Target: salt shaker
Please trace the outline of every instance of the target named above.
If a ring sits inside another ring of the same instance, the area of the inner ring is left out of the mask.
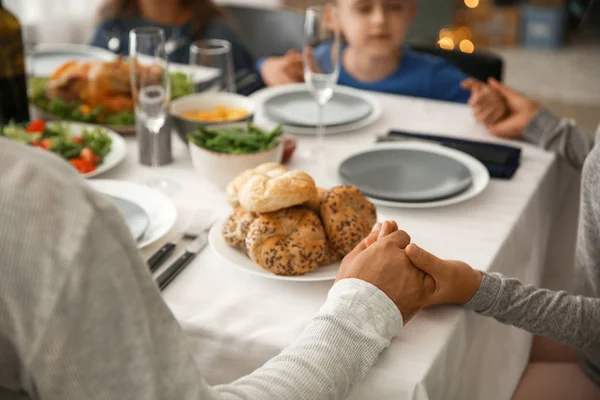
[[[151,166],[152,162],[153,140],[152,133],[145,127],[143,123],[136,121],[136,134],[138,143],[139,155],[139,161],[141,164]],[[170,117],[167,117],[165,123],[158,134],[159,135],[158,144],[159,142],[158,157],[158,165],[164,165],[172,163],[171,135],[172,125]]]

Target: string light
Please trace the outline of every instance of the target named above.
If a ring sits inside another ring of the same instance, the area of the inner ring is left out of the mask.
[[[446,37],[442,38],[438,41],[438,43],[439,47],[446,50],[453,50],[455,46],[455,44],[452,38]]]
[[[465,5],[470,8],[476,8],[479,4],[479,0],[464,0]]]
[[[473,53],[475,49],[475,47],[473,43],[469,40],[467,39],[465,39],[461,41],[459,45],[460,50],[465,53]]]

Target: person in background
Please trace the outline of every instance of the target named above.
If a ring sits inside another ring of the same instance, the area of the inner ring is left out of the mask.
[[[91,41],[92,45],[102,47],[123,54],[127,55],[129,50],[129,31],[135,28],[149,26],[156,26],[162,28],[165,32],[166,41],[174,43],[169,56],[170,61],[185,64],[189,64],[189,46],[193,41],[203,39],[224,39],[231,43],[234,68],[236,73],[243,70],[255,71],[255,61],[226,19],[221,9],[210,0],[105,0],[98,12],[100,23],[96,28]],[[112,48],[116,42],[119,48]],[[118,39],[111,42],[114,37]]]
[[[406,247],[406,253],[412,264],[434,278],[437,287],[430,304],[462,304],[482,315],[489,316],[503,323],[513,325],[540,336],[534,340],[530,362],[514,395],[515,400],[541,399],[550,400],[576,399],[581,400],[600,399],[600,126],[594,138],[576,127],[573,122],[554,116],[547,110],[494,80],[489,80],[489,86],[501,96],[508,106],[508,114],[498,122],[486,125],[491,133],[503,138],[522,139],[553,151],[576,168],[582,168],[582,195],[576,255],[576,271],[577,295],[537,288],[496,273],[479,272],[461,261],[442,260],[413,244]],[[475,112],[478,118],[490,111],[484,108]]]
[[[342,35],[347,43],[342,45],[339,84],[360,89],[446,101],[465,103],[472,97],[473,103],[483,96],[486,102],[493,102],[499,109],[504,110],[504,104],[495,92],[486,90],[474,90],[472,96],[468,89],[474,85],[468,82],[465,89],[460,84],[469,77],[450,63],[438,57],[413,51],[405,43],[407,32],[417,12],[416,0],[337,0],[335,4],[328,6],[336,9]],[[259,61],[259,68],[264,81],[268,86],[302,81],[302,57],[298,52],[292,51],[282,57],[272,57]],[[325,43],[316,49],[314,55],[319,65],[330,60],[331,44]]]
[[[343,260],[337,278],[320,310],[293,344],[254,372],[231,383],[210,387],[203,380],[184,333],[165,303],[119,211],[107,198],[93,191],[73,168],[57,156],[0,137],[0,222],[0,375],[0,398],[4,400],[25,399],[54,400],[143,400],[237,400],[321,400],[345,398],[366,374],[396,334],[430,298],[435,289],[432,278],[407,263],[404,250],[411,238],[390,222],[375,226],[369,237],[379,242],[367,248],[364,240]],[[227,366],[211,365],[213,369]]]

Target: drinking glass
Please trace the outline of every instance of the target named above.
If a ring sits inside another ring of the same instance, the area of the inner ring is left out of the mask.
[[[191,74],[190,78],[195,84],[196,91],[218,91],[236,93],[236,87],[233,62],[231,48],[231,43],[225,40],[215,39],[194,41],[190,46],[190,66]]]
[[[130,31],[130,67],[132,91],[134,102],[136,118],[149,130],[151,138],[151,164],[154,169],[159,166],[159,134],[166,121],[170,99],[170,77],[168,71],[168,57],[166,53],[164,32],[161,28],[149,27],[137,28]],[[166,194],[171,194],[178,186],[170,180],[155,176],[149,181],[145,183],[149,186],[155,188]]]
[[[333,7],[316,6],[307,8],[305,19],[303,45],[303,54],[304,78],[309,90],[316,102],[317,108],[317,138],[316,149],[322,155],[325,129],[323,122],[323,110],[325,105],[331,98],[339,76],[340,38],[337,10]]]

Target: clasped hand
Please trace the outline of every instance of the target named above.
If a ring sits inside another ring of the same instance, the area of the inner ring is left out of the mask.
[[[439,304],[464,304],[469,302],[481,284],[482,273],[459,261],[441,259],[410,243],[411,239],[407,233],[398,229],[396,222],[386,221],[382,224],[376,224],[370,234],[350,253],[343,259],[336,279],[357,278],[373,284],[386,294],[395,304],[401,312],[405,324],[422,308]]]

